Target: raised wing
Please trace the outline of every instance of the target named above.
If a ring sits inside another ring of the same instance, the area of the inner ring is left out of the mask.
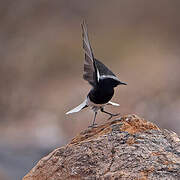
[[[94,60],[97,68],[99,72],[99,75],[102,76],[104,75],[109,76],[115,76],[116,77],[114,73],[106,67],[103,63],[96,59]]]
[[[94,57],[91,46],[89,41],[87,27],[85,21],[83,21],[82,26],[83,45],[83,48],[85,52],[84,70],[83,77],[86,80],[93,86],[95,86],[98,80],[98,69],[97,71],[96,66],[94,61]]]
[[[105,65],[98,60],[94,58],[94,57],[91,46],[89,41],[87,27],[85,21],[84,20],[82,24],[83,48],[85,52],[84,70],[83,77],[86,80],[93,86],[96,86],[101,78],[102,80],[108,78],[113,79],[119,82],[119,80],[112,71],[108,69]]]
[[[107,79],[111,78],[109,79],[115,79],[113,80],[119,81],[119,80],[113,72],[109,69],[101,62],[99,60],[95,59],[96,68],[98,69],[99,73],[99,79],[103,79],[101,80],[109,78]]]

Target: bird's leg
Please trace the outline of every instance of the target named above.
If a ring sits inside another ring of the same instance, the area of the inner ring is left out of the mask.
[[[104,110],[104,108],[101,108],[101,112],[105,113],[111,116],[107,119],[110,120],[113,116],[117,116],[121,113],[115,114],[113,114]]]
[[[96,125],[98,124],[95,124],[96,114],[97,116],[97,110],[94,115],[94,117],[92,125],[89,126],[89,128],[92,128]]]
[[[82,109],[87,108],[89,106],[85,105]]]

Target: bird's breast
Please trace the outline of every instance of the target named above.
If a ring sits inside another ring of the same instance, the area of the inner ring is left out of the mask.
[[[104,104],[108,103],[111,99],[114,93],[114,89],[107,89],[103,88],[105,89],[94,89],[89,92],[88,96],[91,102],[95,103],[96,104]]]

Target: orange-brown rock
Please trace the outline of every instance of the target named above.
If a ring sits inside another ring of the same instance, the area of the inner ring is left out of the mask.
[[[42,159],[38,163],[22,180],[55,180],[78,179],[85,179],[89,180],[102,179],[108,180],[112,179],[116,180],[120,179],[125,180],[144,180],[148,179],[157,180],[161,179],[164,180],[180,180],[180,138],[173,132],[166,130],[159,129],[156,125],[140,118],[135,115],[129,115],[110,122],[108,122],[95,128],[90,128],[82,132],[73,139],[69,144],[64,147],[58,148]]]

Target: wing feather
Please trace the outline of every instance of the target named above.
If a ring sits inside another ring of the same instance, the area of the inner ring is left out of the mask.
[[[83,45],[83,50],[84,48],[85,54],[84,69],[83,78],[89,82],[92,86],[96,86],[98,84],[99,80],[99,79],[103,79],[110,78],[119,81],[119,80],[112,71],[108,68],[101,62],[98,60],[94,58],[93,52],[89,41],[87,27],[85,21],[83,21],[82,26]]]
[[[82,26],[83,45],[83,48],[85,52],[84,70],[83,77],[86,80],[93,86],[95,86],[97,82],[97,71],[94,60],[94,57],[91,46],[89,41],[87,27],[85,21],[83,21]]]
[[[102,75],[107,76],[112,76],[116,77],[114,73],[101,62],[99,60],[95,59],[95,63],[97,68],[98,68],[100,75],[100,76],[104,76]]]

